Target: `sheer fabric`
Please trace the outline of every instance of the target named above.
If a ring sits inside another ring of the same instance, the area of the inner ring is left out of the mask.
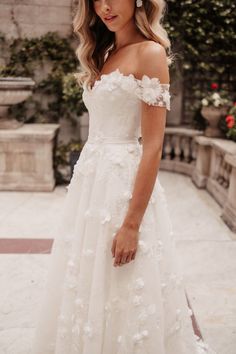
[[[37,354],[183,354],[215,353],[194,334],[191,319],[191,312],[187,304],[180,260],[177,256],[172,226],[165,191],[157,177],[152,194],[139,229],[138,249],[135,260],[120,267],[114,267],[111,251],[112,240],[123,221],[131,198],[136,174],[142,153],[142,146],[137,139],[140,137],[141,101],[170,109],[169,85],[161,84],[158,78],[150,78],[145,75],[140,81],[132,75],[124,76],[118,69],[109,74],[102,75],[92,88],[87,88],[84,84],[83,99],[89,113],[89,137],[74,168],[73,176],[68,187],[61,217],[54,229],[55,240],[53,245],[47,280],[39,312],[32,353]]]

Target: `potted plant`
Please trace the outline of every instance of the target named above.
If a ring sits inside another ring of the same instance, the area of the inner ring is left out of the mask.
[[[210,92],[208,92],[206,96],[202,98],[201,103],[201,113],[203,117],[207,120],[208,124],[204,132],[205,136],[212,137],[223,137],[224,135],[220,129],[219,124],[220,118],[226,114],[228,109],[229,104],[229,100],[227,98],[227,92],[223,90],[219,91],[218,89],[219,87],[217,83],[212,83]]]
[[[13,105],[20,103],[24,101],[31,95],[32,95],[32,91],[36,83],[30,78],[26,77],[2,77],[0,72],[0,129],[14,129],[18,128],[24,124],[21,120],[21,122],[15,119],[9,115],[9,108]]]

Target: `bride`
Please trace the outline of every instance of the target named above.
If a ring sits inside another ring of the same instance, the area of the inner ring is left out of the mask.
[[[74,169],[63,207],[63,215],[55,226],[55,235],[43,300],[39,310],[32,352],[37,354],[179,354],[214,353],[194,332],[191,319],[192,313],[187,304],[181,270],[175,248],[172,226],[165,194],[158,177],[158,173],[162,152],[167,110],[170,110],[169,73],[168,67],[172,61],[168,36],[161,24],[166,2],[158,0],[79,0],[77,12],[73,21],[75,33],[79,36],[80,42],[77,53],[82,69],[77,75],[78,84],[83,86],[83,99],[89,114],[89,135]]]

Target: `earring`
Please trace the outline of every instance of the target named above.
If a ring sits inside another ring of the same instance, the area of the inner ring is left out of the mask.
[[[137,7],[141,7],[142,5],[142,0],[136,0],[136,5]]]

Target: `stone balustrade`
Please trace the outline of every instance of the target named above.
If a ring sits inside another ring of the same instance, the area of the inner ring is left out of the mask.
[[[195,167],[197,154],[196,147],[195,139],[194,138],[200,135],[204,135],[202,131],[180,127],[166,127],[165,132],[163,151],[162,159],[160,164],[160,168],[166,170],[182,173],[186,174],[191,176]]]
[[[202,131],[179,127],[166,127],[163,149],[163,155],[160,165],[160,169],[186,174],[190,176],[194,184],[199,188],[206,188],[222,208],[222,218],[232,231],[236,232],[236,146],[235,142],[224,139],[216,138],[212,138],[204,136]]]
[[[192,176],[193,182],[200,188],[206,188],[223,209],[222,218],[233,231],[236,231],[236,161],[235,163],[236,155],[236,146],[235,142],[224,139],[214,138],[210,138],[203,136],[195,138],[198,149],[197,160],[196,167]]]

